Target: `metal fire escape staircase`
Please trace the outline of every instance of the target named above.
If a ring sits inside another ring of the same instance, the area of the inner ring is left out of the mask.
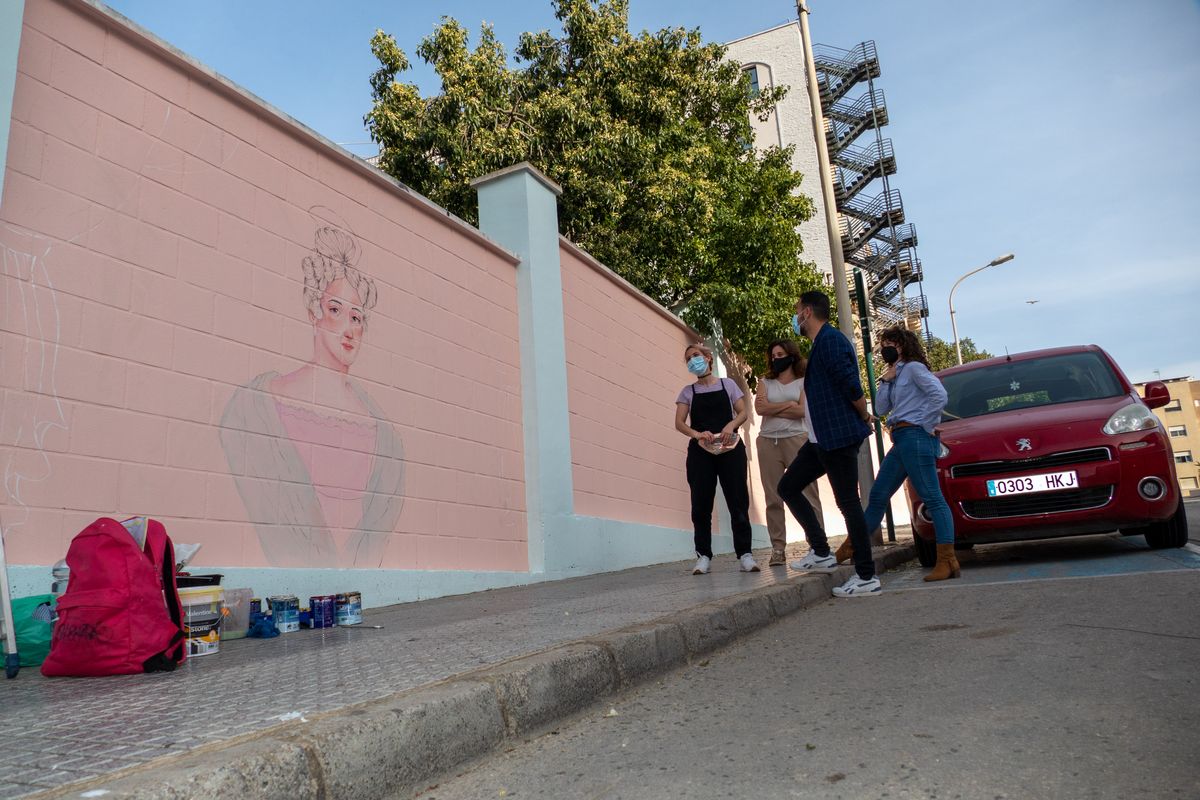
[[[848,145],[831,157],[835,170],[835,197],[839,204],[856,195],[871,181],[895,174],[896,170],[896,162],[891,139],[884,139],[879,144],[873,143],[866,147]]]
[[[881,128],[889,122],[885,96],[873,83],[881,74],[875,43],[868,40],[848,50],[819,44],[813,48],[830,158],[835,169],[834,190],[842,246],[846,262],[863,270],[874,315],[887,326],[928,316],[928,305],[922,288],[923,270],[916,254],[917,236],[914,226],[906,221],[900,193],[889,184],[898,167],[891,141],[882,137]],[[866,91],[853,96],[865,84]]]
[[[814,48],[814,55],[818,63],[817,66],[822,74],[819,88],[822,107],[825,108],[842,99],[854,86],[880,77],[881,73],[876,47],[874,41],[865,41],[848,50],[818,44]]]

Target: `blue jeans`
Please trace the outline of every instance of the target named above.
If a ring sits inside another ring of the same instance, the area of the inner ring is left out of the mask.
[[[872,532],[878,528],[890,499],[908,478],[933,519],[936,542],[940,544],[953,544],[954,538],[952,515],[939,486],[936,463],[939,440],[918,426],[897,428],[891,433],[893,446],[884,458],[869,497],[869,504],[865,511],[867,530]]]

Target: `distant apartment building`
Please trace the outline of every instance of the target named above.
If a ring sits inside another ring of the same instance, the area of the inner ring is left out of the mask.
[[[773,146],[795,145],[792,168],[804,175],[802,189],[814,202],[814,215],[798,227],[803,240],[805,259],[813,261],[827,276],[831,277],[831,249],[825,218],[826,211],[821,189],[818,155],[813,131],[812,106],[807,89],[804,58],[798,23],[791,23],[727,43],[729,59],[739,62],[750,79],[752,93],[782,85],[791,87],[785,99],[777,105],[766,121],[750,116],[756,145],[763,149]]]
[[[921,285],[923,275],[916,251],[917,240],[914,225],[906,223],[900,195],[889,180],[896,171],[896,161],[891,141],[882,137],[881,128],[887,124],[887,109],[882,90],[874,85],[881,73],[874,43],[866,41],[849,50],[815,44],[814,49],[817,78],[834,186],[835,220],[850,280],[854,267],[862,270],[874,318],[887,325],[902,321],[916,331],[929,311]],[[799,23],[793,22],[726,43],[729,58],[740,63],[750,79],[752,91],[783,85],[791,89],[765,122],[752,117],[757,146],[793,145],[793,168],[805,176],[803,191],[813,199],[816,214],[798,227],[805,247],[805,257],[831,276],[832,268],[831,245],[826,225],[826,206],[822,196],[819,161]]]
[[[1194,380],[1189,377],[1179,377],[1162,381],[1170,391],[1171,401],[1169,405],[1153,410],[1167,432],[1173,452],[1179,484],[1184,493],[1200,493],[1200,469],[1197,464],[1200,459],[1200,380]],[[1144,394],[1145,384],[1137,384],[1138,391]]]

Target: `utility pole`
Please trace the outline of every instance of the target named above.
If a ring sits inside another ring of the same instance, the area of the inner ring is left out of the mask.
[[[797,11],[801,33],[814,134],[817,150],[822,192],[831,258],[831,270],[838,313],[838,326],[856,352],[854,320],[837,216],[837,210],[832,171],[826,136],[825,124],[808,22],[808,9],[806,0],[796,0]],[[870,454],[870,444],[865,439],[860,448],[859,468],[859,482],[860,496],[866,499],[874,482],[874,471]]]
[[[872,330],[868,305],[866,283],[862,270],[856,267],[853,271],[863,339],[864,358],[867,376],[867,389],[871,402],[873,412],[876,402],[876,381],[873,362],[873,349]],[[874,421],[874,440],[879,460],[882,464],[885,455],[883,447],[882,425],[877,416]],[[896,542],[895,528],[890,499],[885,510],[885,517],[887,529],[887,542]],[[873,531],[867,532],[873,535]]]
[[[855,338],[853,315],[837,216],[832,171],[826,137],[825,125],[808,23],[808,10],[806,0],[797,0],[797,12],[799,19],[814,133],[817,149],[822,192],[831,256],[831,272],[835,290],[839,328],[850,340],[853,346]]]

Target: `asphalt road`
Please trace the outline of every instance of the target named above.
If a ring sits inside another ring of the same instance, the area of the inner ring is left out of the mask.
[[[915,564],[885,576],[880,597],[830,601],[782,621],[708,659],[666,676],[423,792],[421,798],[921,798],[1004,799],[1045,798],[1198,798],[1200,790],[1200,547],[1150,552],[1141,540],[1113,535],[979,548],[964,557],[964,579],[925,585]],[[1200,503],[1190,503],[1192,538],[1200,540]]]

